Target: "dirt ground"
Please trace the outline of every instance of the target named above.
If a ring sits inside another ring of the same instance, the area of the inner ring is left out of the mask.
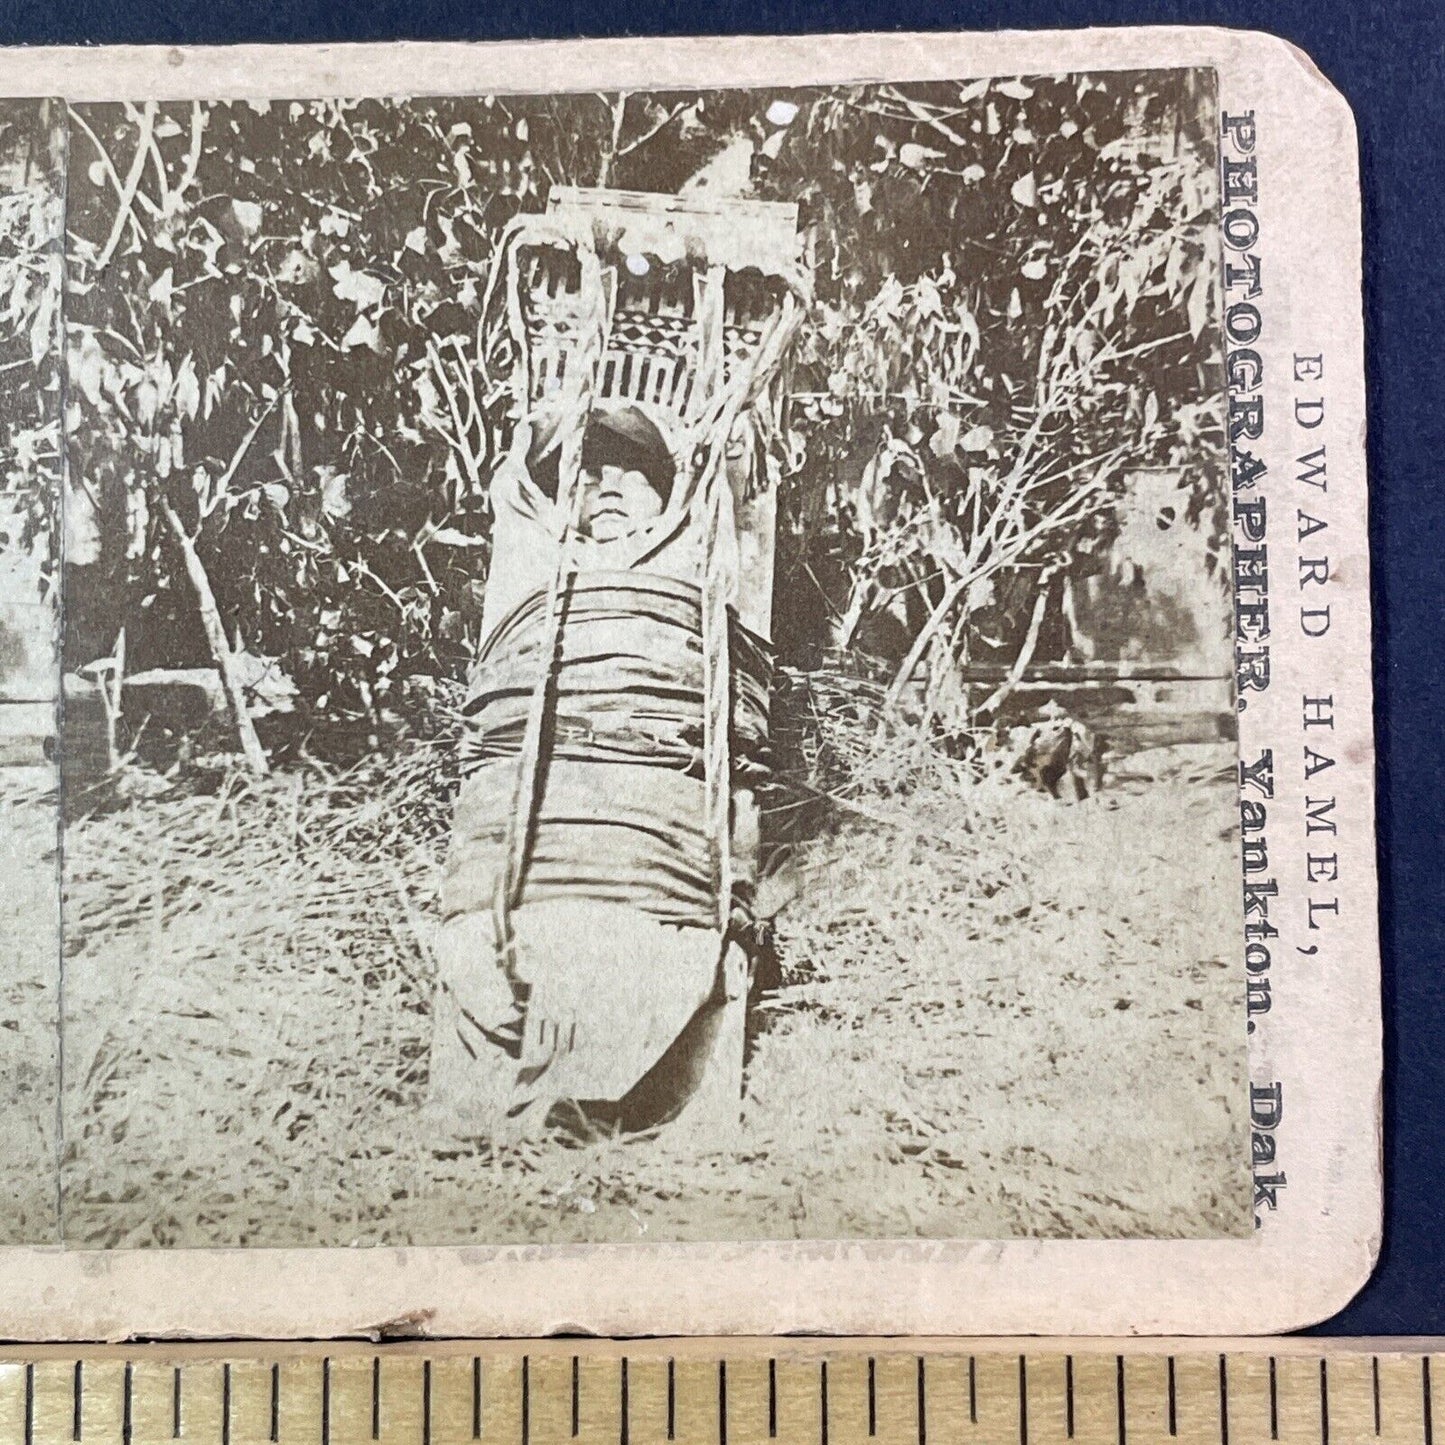
[[[782,983],[760,1000],[742,1133],[724,1146],[682,1129],[573,1147],[534,1140],[497,1153],[438,1154],[422,1131],[419,1106],[427,1078],[429,943],[447,808],[435,791],[436,760],[422,745],[388,773],[228,782],[219,793],[152,797],[71,826],[67,834],[64,1229],[70,1245],[476,1242],[820,1237],[1211,1236],[1250,1229],[1233,760],[1228,745],[1140,753],[1095,797],[1066,805],[1002,776],[974,780],[942,763],[899,795],[863,787],[790,857],[777,925]]]

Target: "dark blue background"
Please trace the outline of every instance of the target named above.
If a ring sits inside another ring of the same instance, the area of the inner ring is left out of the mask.
[[[1445,1116],[1445,975],[1442,969],[1441,842],[1445,800],[1441,751],[1442,661],[1441,471],[1445,450],[1445,14],[1440,0],[1170,0],[1013,0],[1009,2],[900,0],[886,7],[859,1],[641,0],[606,7],[576,0],[403,0],[326,4],[319,0],[95,0],[58,6],[55,0],[0,0],[0,43],[122,42],[157,43],[550,37],[605,34],[780,33],[833,30],[1019,28],[1173,22],[1268,28],[1302,46],[1354,105],[1363,155],[1371,494],[1375,582],[1377,724],[1380,747],[1380,845],[1386,1022],[1387,1225],[1382,1266],[1359,1299],[1326,1328],[1334,1334],[1445,1333],[1445,1198],[1438,1192]]]

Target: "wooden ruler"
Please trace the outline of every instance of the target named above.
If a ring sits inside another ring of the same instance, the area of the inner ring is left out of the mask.
[[[848,1341],[738,1340],[605,1342],[593,1340],[274,1346],[242,1345],[0,1349],[0,1445],[148,1445],[181,1440],[189,1445],[535,1445],[760,1445],[775,1440],[790,1445],[1145,1445],[1156,1442],[1432,1445],[1437,1422],[1445,1422],[1445,1341],[1327,1341],[1296,1338],[1255,1341]]]

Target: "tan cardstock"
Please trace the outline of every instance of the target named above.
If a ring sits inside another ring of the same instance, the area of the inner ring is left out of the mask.
[[[1269,1007],[1250,1014],[1250,1127],[1256,1227],[1247,1239],[964,1239],[419,1247],[74,1250],[25,1246],[0,1248],[0,1335],[18,1339],[232,1336],[646,1334],[1232,1334],[1288,1331],[1340,1309],[1370,1274],[1380,1236],[1380,1041],[1358,179],[1354,124],[1347,104],[1301,53],[1269,35],[1162,27],[1056,33],[875,35],[512,43],[0,51],[0,94],[84,101],[474,94],[830,85],[1193,67],[1216,71],[1223,180],[1223,306],[1234,490],[1246,936],[1256,1003],[1267,979]],[[39,902],[26,925],[37,949],[55,950],[53,905]],[[18,859],[30,844],[11,834],[2,843]]]

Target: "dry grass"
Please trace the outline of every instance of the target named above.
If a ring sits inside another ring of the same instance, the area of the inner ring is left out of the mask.
[[[0,1097],[4,1102],[0,1136],[0,1244],[58,1241],[56,1177],[57,984],[59,969],[59,926],[56,817],[50,770],[38,767],[0,767],[0,866],[3,870],[7,924],[0,936]]]
[[[338,777],[317,769],[250,785],[232,776],[219,794],[153,797],[71,825],[67,843],[66,1239],[73,1244],[476,1242],[858,1236],[1209,1235],[1247,1228],[1244,1062],[1229,752],[1159,755],[1143,776],[1078,805],[1064,805],[919,746],[881,738],[867,707],[853,715],[830,702],[811,728],[806,787],[779,816],[798,836],[781,873],[793,895],[777,918],[782,985],[763,1000],[742,1134],[726,1149],[682,1129],[574,1148],[532,1141],[495,1154],[438,1158],[420,1131],[429,1024],[428,940],[448,811],[444,744],[420,745]]]

